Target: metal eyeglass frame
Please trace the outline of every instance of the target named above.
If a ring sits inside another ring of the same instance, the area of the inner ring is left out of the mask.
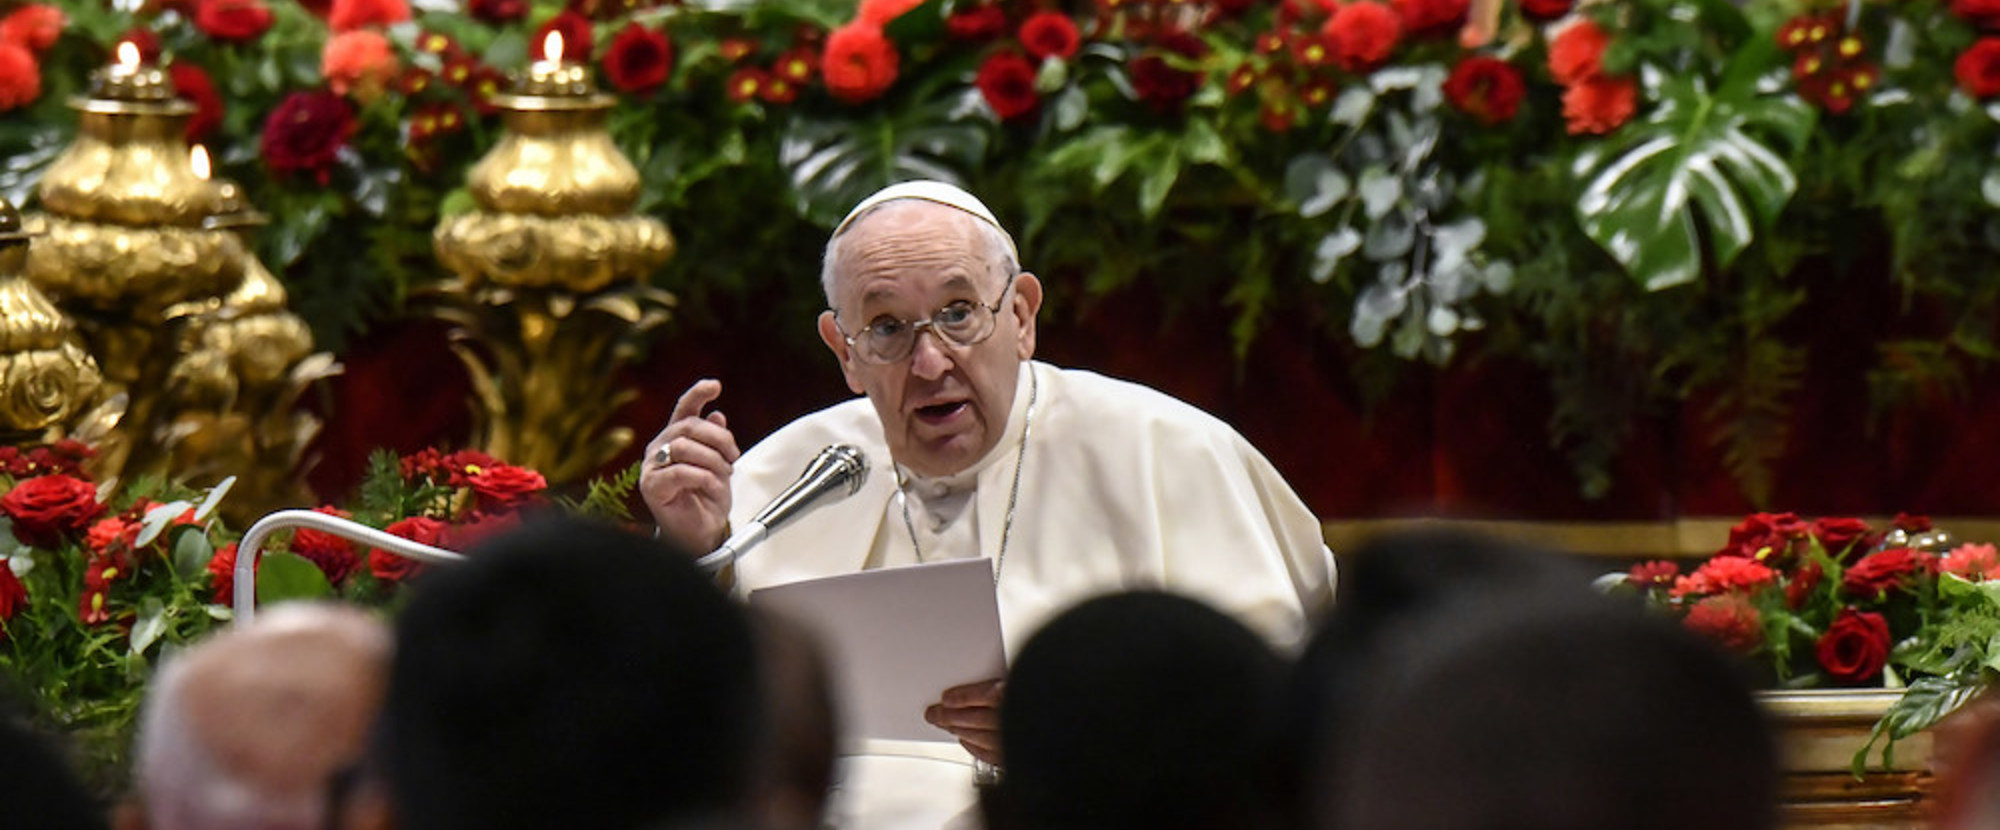
[[[956,301],[938,309],[930,318],[915,321],[897,320],[910,328],[907,350],[895,358],[881,361],[862,358],[856,343],[861,334],[850,335],[839,325],[837,308],[829,308],[834,316],[834,326],[859,361],[872,365],[893,365],[907,359],[914,351],[917,340],[925,329],[932,331],[943,343],[962,348],[968,348],[984,342],[997,330],[997,315],[1004,305],[1015,281],[1022,272],[1017,271],[1009,277],[998,298],[990,306],[980,302],[972,304],[989,312],[989,324],[986,330],[976,337],[965,341],[960,341],[945,333],[935,321],[937,315],[962,300]]]

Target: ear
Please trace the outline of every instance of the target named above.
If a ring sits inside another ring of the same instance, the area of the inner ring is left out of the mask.
[[[865,394],[856,376],[848,345],[836,325],[833,310],[822,311],[818,319],[818,332],[823,342],[837,359],[847,384],[851,391],[856,394]]]
[[[1043,300],[1042,286],[1035,275],[1024,271],[1015,278],[1014,298],[1011,309],[1016,316],[1020,327],[1020,333],[1017,343],[1017,352],[1020,360],[1031,360],[1035,352],[1036,317]]]

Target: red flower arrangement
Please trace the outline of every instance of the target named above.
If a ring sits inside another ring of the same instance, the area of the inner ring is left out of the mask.
[[[2000,94],[2000,37],[1981,37],[1954,62],[1954,74],[1961,89],[1974,98],[1983,100]]]
[[[337,33],[346,32],[366,27],[385,27],[407,21],[411,18],[411,12],[406,0],[332,0],[327,19],[328,27]]]
[[[1169,32],[1156,38],[1155,49],[1133,60],[1128,67],[1136,96],[1156,112],[1165,113],[1177,111],[1184,102],[1198,91],[1201,77],[1199,73],[1177,67],[1167,56],[1172,54],[1180,63],[1191,62],[1206,56],[1207,48],[1199,39],[1185,33]]]
[[[51,547],[61,544],[65,538],[82,533],[106,508],[97,500],[96,486],[63,472],[31,478],[13,487],[0,500],[0,514],[12,519],[13,535],[23,544],[36,547]]]
[[[1601,76],[1601,58],[1610,41],[1609,35],[1593,21],[1584,19],[1562,29],[1549,44],[1548,63],[1551,76],[1559,85],[1572,86]]]
[[[565,9],[547,21],[537,29],[530,42],[531,51],[539,60],[553,57],[544,52],[550,32],[559,32],[562,40],[562,58],[572,61],[587,60],[594,50],[593,30],[589,18],[572,10]]]
[[[65,15],[59,9],[46,5],[33,3],[18,7],[0,19],[0,40],[15,43],[37,54],[47,51],[60,36],[67,22]]]
[[[952,13],[946,20],[946,30],[953,39],[972,42],[985,42],[999,37],[1006,33],[1008,21],[1005,12],[996,5],[988,4]]]
[[[1074,22],[1065,14],[1053,11],[1043,11],[1030,16],[1022,23],[1018,34],[1020,42],[1029,56],[1037,60],[1045,60],[1052,57],[1067,60],[1075,55],[1081,44],[1081,37]]]
[[[1523,16],[1532,22],[1545,23],[1560,19],[1568,14],[1574,8],[1575,0],[1522,0],[1520,7]]]
[[[198,0],[194,16],[194,25],[203,33],[218,41],[239,43],[253,41],[262,36],[273,24],[273,14],[261,0]]]
[[[624,92],[635,94],[650,93],[668,82],[673,67],[674,49],[664,32],[647,28],[635,22],[627,25],[614,36],[604,59],[604,69],[612,85]]]
[[[520,20],[526,16],[529,10],[527,0],[469,0],[468,12],[477,19],[492,24],[505,24]]]
[[[224,105],[208,73],[197,65],[183,61],[176,61],[169,69],[170,79],[178,95],[194,104],[196,109],[187,126],[186,135],[189,143],[198,143],[210,136],[221,123],[224,113]]]
[[[8,41],[0,40],[0,111],[6,111],[29,105],[41,96],[40,68],[33,55],[27,48]]]
[[[1004,121],[1015,119],[1035,111],[1039,103],[1039,97],[1034,87],[1035,68],[1025,57],[1009,52],[1002,52],[989,57],[982,65],[977,74],[975,84],[998,118]]]
[[[835,97],[848,103],[860,103],[879,97],[896,79],[899,67],[899,56],[894,46],[886,37],[879,26],[862,20],[838,28],[828,35],[821,61],[821,72],[828,90]]]
[[[1844,608],[1816,644],[1815,654],[1819,663],[1833,679],[1849,684],[1866,683],[1878,677],[1887,664],[1891,645],[1889,625],[1882,614]]]
[[[1525,85],[1519,71],[1506,61],[1486,56],[1471,56],[1456,65],[1441,90],[1454,108],[1481,123],[1490,126],[1514,119],[1525,93]]]
[[[279,173],[308,173],[324,186],[330,179],[330,169],[355,128],[355,115],[349,104],[338,94],[331,92],[295,92],[286,97],[266,120],[261,142],[262,155],[267,165]]]
[[[328,40],[322,52],[322,72],[335,93],[351,96],[362,102],[372,101],[384,93],[400,71],[400,63],[387,37],[371,28],[338,33]]]
[[[1340,7],[1325,24],[1322,33],[1332,50],[1336,63],[1349,72],[1368,72],[1385,64],[1399,43],[1402,33],[1402,25],[1398,15],[1388,7],[1372,0],[1360,0]]]
[[[1401,18],[1403,30],[1414,38],[1453,37],[1466,22],[1471,0],[1393,0]]]

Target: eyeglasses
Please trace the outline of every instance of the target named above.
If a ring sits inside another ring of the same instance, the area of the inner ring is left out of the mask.
[[[898,363],[908,357],[914,349],[918,334],[925,329],[932,331],[944,343],[959,347],[971,347],[983,342],[992,335],[996,327],[996,317],[1018,275],[1010,276],[999,297],[990,305],[964,300],[954,301],[939,309],[929,319],[909,321],[883,316],[851,335],[840,327],[836,316],[835,325],[856,358],[865,363],[883,365]]]

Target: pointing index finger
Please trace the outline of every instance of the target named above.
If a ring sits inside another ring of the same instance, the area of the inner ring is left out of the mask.
[[[714,379],[701,379],[690,387],[678,400],[670,418],[670,423],[688,418],[699,416],[703,408],[718,398],[721,392],[721,383]]]

